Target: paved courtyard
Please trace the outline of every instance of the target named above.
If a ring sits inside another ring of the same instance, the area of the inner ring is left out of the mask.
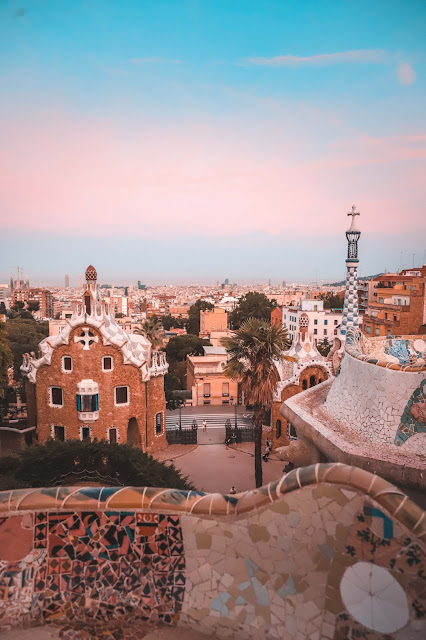
[[[235,486],[237,492],[255,488],[254,467],[254,458],[252,454],[232,449],[222,444],[200,444],[197,448],[185,455],[174,460],[175,466],[194,483],[197,489],[211,492],[228,493],[231,486]],[[267,483],[282,476],[285,463],[281,461],[271,460],[263,465],[263,484]],[[254,450],[254,445],[251,445],[250,449]]]

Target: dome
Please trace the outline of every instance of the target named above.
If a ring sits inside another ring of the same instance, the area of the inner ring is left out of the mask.
[[[95,268],[91,265],[90,264],[87,268],[85,273],[86,281],[96,281],[97,279],[97,273]]]

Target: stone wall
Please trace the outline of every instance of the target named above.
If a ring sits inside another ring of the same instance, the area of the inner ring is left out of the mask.
[[[370,442],[373,447],[378,444],[390,447],[400,446],[419,455],[426,455],[426,418],[424,410],[426,398],[424,387],[426,379],[426,374],[423,370],[416,373],[387,368],[364,362],[347,353],[342,361],[340,371],[330,389],[324,406],[329,416],[336,419],[352,432],[359,435],[360,443]]]
[[[320,464],[292,471],[283,478],[260,489],[233,496],[148,488],[70,488],[34,489],[0,493],[0,630],[48,622],[92,630],[92,638],[115,637],[126,638],[126,628],[134,635],[139,622],[193,627],[219,638],[341,640],[357,637],[371,640],[424,638],[426,607],[424,587],[426,514],[388,482],[359,469],[336,464]]]

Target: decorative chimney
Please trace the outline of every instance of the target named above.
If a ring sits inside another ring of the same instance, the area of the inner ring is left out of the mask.
[[[348,241],[348,250],[346,262],[347,271],[342,322],[340,332],[340,336],[344,341],[348,328],[358,328],[359,317],[358,312],[357,270],[358,264],[358,243],[361,233],[356,224],[356,216],[360,216],[360,212],[355,212],[356,208],[353,204],[352,211],[346,215],[353,216],[350,227],[345,234]]]

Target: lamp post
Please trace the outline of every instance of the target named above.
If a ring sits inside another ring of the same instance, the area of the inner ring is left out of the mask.
[[[182,428],[181,415],[181,404],[179,404],[179,430],[183,429]]]
[[[238,427],[237,422],[237,402],[236,400],[234,407],[235,405],[235,429],[239,428]],[[234,402],[234,398],[232,397],[231,396],[230,401],[230,402],[232,406]]]

